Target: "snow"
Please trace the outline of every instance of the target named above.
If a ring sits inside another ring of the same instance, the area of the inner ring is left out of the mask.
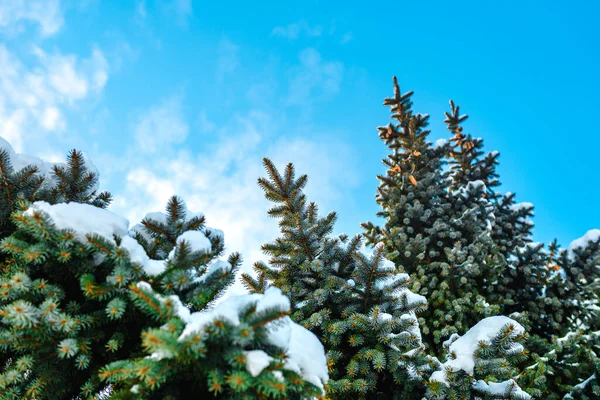
[[[478,192],[487,192],[487,187],[482,180],[475,180],[467,183],[466,187],[462,187],[458,189],[451,192],[452,196],[460,196],[466,199],[469,197],[469,193]]]
[[[323,384],[328,381],[327,363],[323,346],[317,337],[310,331],[292,321],[289,317],[285,316],[267,325],[267,342],[283,349],[288,357],[285,361],[284,368],[298,373],[302,378],[323,390]],[[155,293],[155,297],[164,303],[168,298],[171,302],[176,315],[185,323],[185,327],[179,338],[180,341],[196,333],[203,333],[205,328],[217,319],[228,322],[235,326],[239,326],[241,322],[239,316],[241,312],[254,302],[257,313],[268,309],[277,308],[284,312],[289,312],[290,308],[289,299],[281,293],[280,289],[271,287],[263,294],[231,295],[211,309],[193,313],[182,303],[178,296],[172,295],[165,298]],[[257,376],[269,365],[273,358],[260,350],[250,350],[245,352],[246,356],[246,368],[252,376]],[[155,352],[149,357],[153,359],[161,359],[174,356],[166,352]],[[151,285],[146,282],[139,282],[137,286],[146,291],[152,291]]]
[[[323,384],[328,381],[327,364],[323,346],[315,335],[286,316],[269,324],[267,338],[268,342],[283,349],[288,356],[283,368],[297,372],[305,380],[323,389]],[[217,319],[225,321],[235,326],[240,325],[239,314],[250,304],[255,303],[257,313],[268,309],[277,308],[289,313],[290,307],[289,299],[281,293],[281,290],[275,287],[270,287],[262,294],[231,295],[211,309],[193,313],[183,312],[178,308],[178,316],[184,321],[186,325],[179,339],[183,340],[188,336],[199,332],[203,333],[205,327]],[[247,368],[250,373],[256,372],[264,364],[266,357],[254,352],[247,364]]]
[[[61,203],[53,205],[43,201],[38,201],[33,203],[25,213],[25,215],[31,216],[36,212],[43,212],[49,215],[57,229],[68,229],[74,231],[77,238],[83,242],[87,242],[86,234],[96,234],[110,241],[114,241],[113,235],[116,234],[123,237],[127,235],[129,223],[127,219],[110,211],[86,204],[76,203]]]
[[[499,397],[510,393],[514,396],[515,395],[525,399],[529,399],[532,397],[520,388],[516,382],[512,379],[502,382],[490,382],[488,383],[482,380],[478,380],[473,386],[473,390],[474,389]]]
[[[443,138],[436,140],[433,145],[433,148],[436,149],[443,147],[447,142],[447,140]]]
[[[582,248],[586,247],[590,241],[594,242],[600,240],[600,229],[592,229],[587,231],[585,235],[577,239],[572,241],[568,247],[568,253],[572,256],[575,249]]]
[[[158,275],[164,271],[166,267],[165,261],[161,260],[153,260],[149,258],[144,248],[133,238],[129,236],[122,237],[121,248],[125,249],[128,251],[131,262],[135,263],[141,266],[147,274],[153,276]]]
[[[227,273],[231,271],[233,267],[228,261],[218,259],[209,264],[206,271],[202,277],[197,281],[202,282],[206,279],[205,278],[215,273],[218,273],[222,275]]]
[[[476,361],[474,354],[478,348],[481,341],[489,344],[498,334],[502,328],[508,324],[512,324],[514,328],[513,335],[520,335],[524,333],[524,328],[517,322],[505,316],[496,316],[485,318],[480,321],[461,337],[453,341],[449,347],[450,358],[442,365],[442,369],[454,371],[462,370],[473,376]],[[431,375],[430,379],[442,382],[447,383],[444,371],[436,371]],[[512,351],[517,352],[524,350],[522,345],[515,343]]]
[[[585,388],[589,383],[595,379],[596,379],[596,374],[594,373],[588,378],[584,381],[574,386],[574,389],[576,389],[580,390]]]
[[[523,202],[519,203],[516,203],[509,206],[510,209],[514,211],[518,212],[522,210],[533,209],[534,207],[534,205],[532,203],[528,202]]]
[[[44,161],[43,159],[33,156],[24,154],[16,153],[12,147],[4,138],[0,137],[0,149],[4,149],[8,152],[14,171],[17,171],[29,166],[35,166],[38,170],[38,174],[46,178],[46,184],[53,184],[57,181],[53,171],[53,166],[61,166],[66,167],[65,163],[59,163]],[[82,152],[81,155],[82,155],[86,170],[93,173],[98,177],[99,175],[99,171],[87,154]],[[96,191],[99,187],[99,180],[96,180],[95,184],[90,189],[90,191]]]
[[[447,385],[449,384],[447,378],[447,373],[444,369],[444,371],[440,370],[436,370],[438,371],[433,372],[430,377],[430,381],[434,381],[446,384]]]
[[[253,377],[257,377],[265,368],[269,366],[273,358],[263,351],[261,350],[252,350],[250,351],[245,351],[246,363],[246,369]]]
[[[192,252],[202,251],[207,252],[211,250],[211,244],[210,240],[206,237],[204,233],[200,231],[186,231],[177,238],[176,243],[179,246],[183,241],[187,242],[190,247]],[[174,248],[171,253],[170,258],[174,255]]]
[[[224,232],[221,230],[213,228],[207,227],[204,229],[206,233],[211,233],[211,237],[220,237],[222,240],[224,237]]]
[[[175,255],[175,247],[171,252],[166,260],[153,260],[149,258],[144,249],[133,237],[129,236],[129,220],[110,211],[87,204],[75,203],[61,203],[53,205],[43,201],[33,202],[24,215],[32,216],[36,212],[42,212],[48,215],[57,229],[67,229],[73,231],[77,239],[83,242],[87,242],[86,235],[95,234],[100,236],[116,245],[114,235],[121,237],[120,247],[128,251],[131,262],[141,267],[146,274],[153,276],[160,274],[164,271],[168,262]],[[186,231],[176,239],[177,245],[186,240],[192,251],[211,251],[211,242],[202,231]],[[209,272],[231,270],[231,266],[227,261],[217,260],[209,266]],[[160,221],[166,217],[161,213],[146,214]]]
[[[37,157],[24,154],[16,153],[12,147],[4,138],[0,137],[0,149],[5,149],[9,156],[14,170],[17,171],[27,166],[32,165],[37,167],[40,175],[44,176],[47,180],[51,181],[55,178],[52,172],[54,165],[65,165],[62,163],[57,163],[47,162]],[[91,163],[90,161],[91,167],[96,168]],[[85,159],[87,165],[88,159]],[[95,173],[98,170],[94,170]]]
[[[378,314],[378,320],[383,321],[388,321],[393,319],[393,317],[391,314],[382,312]]]
[[[409,304],[423,304],[427,303],[427,299],[423,296],[415,293],[409,290],[409,289],[405,289],[401,292],[400,297],[406,297],[408,305]]]
[[[323,346],[317,337],[307,329],[291,321],[288,317],[287,320],[291,325],[291,336],[287,353],[289,357],[285,363],[284,368],[295,371],[300,371],[300,375],[307,381],[324,390],[323,386],[328,380],[328,372],[327,363]]]

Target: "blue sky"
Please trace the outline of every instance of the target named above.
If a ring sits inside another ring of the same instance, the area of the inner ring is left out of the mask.
[[[380,104],[392,93],[391,76],[398,75],[403,90],[414,90],[415,110],[432,115],[432,140],[446,136],[442,120],[452,97],[470,117],[465,131],[485,139],[486,149],[500,151],[502,190],[516,192],[518,201],[533,202],[536,210],[534,240],[548,242],[556,236],[564,246],[590,229],[600,227],[598,158],[600,139],[597,128],[600,58],[596,21],[600,8],[592,1],[416,2],[351,2],[323,1],[205,2],[185,0],[106,1],[12,0],[0,2],[0,133],[19,151],[58,162],[72,146],[89,153],[101,172],[103,186],[117,195],[113,208],[136,222],[148,211],[160,210],[173,192],[187,199],[190,210],[205,212],[209,225],[224,230],[229,251],[242,251],[248,264],[261,258],[259,245],[277,236],[277,225],[265,215],[269,206],[255,182],[262,175],[261,158],[268,155],[280,166],[290,161],[310,177],[307,193],[324,211],[335,210],[339,213],[337,232],[360,233],[359,222],[375,219],[376,175],[387,152],[375,128],[388,123],[388,110]]]

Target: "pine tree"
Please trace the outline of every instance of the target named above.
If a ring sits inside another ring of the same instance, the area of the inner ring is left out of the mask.
[[[55,164],[52,168],[53,181],[54,185],[50,187],[47,201],[51,204],[75,202],[80,203],[91,204],[97,207],[106,208],[112,200],[112,195],[106,191],[98,192],[99,175],[88,167],[84,156],[80,151],[73,149],[67,155],[66,165]]]
[[[526,351],[521,343],[525,337],[525,329],[519,324],[507,317],[498,316],[483,319],[462,336],[455,334],[448,340],[443,343],[447,353],[447,360],[444,364],[440,364],[437,371],[432,374],[427,384],[427,392],[426,396],[428,400],[439,399],[530,399],[530,395],[522,390],[513,378],[519,371],[514,367],[526,358]]]
[[[574,388],[584,381],[593,383],[597,351],[595,341],[558,340],[562,337],[590,338],[594,321],[598,321],[598,287],[599,277],[598,234],[593,230],[581,241],[567,251],[560,251],[556,242],[548,247],[532,241],[533,205],[529,203],[516,203],[514,193],[499,193],[498,152],[484,152],[482,139],[464,133],[462,124],[467,118],[452,101],[445,122],[452,135],[449,141],[440,140],[433,146],[427,141],[426,118],[412,112],[410,99],[412,92],[402,95],[394,79],[395,95],[383,104],[390,106],[397,125],[379,128],[380,136],[393,153],[383,162],[388,168],[386,176],[379,176],[381,182],[376,199],[383,209],[378,215],[386,219],[382,228],[370,223],[363,224],[369,243],[383,241],[393,261],[412,277],[414,284],[413,289],[429,297],[429,310],[421,315],[424,342],[433,350],[448,333],[462,333],[482,316],[498,314],[510,315],[527,327],[528,335],[526,345],[532,352],[530,361],[522,361],[515,376],[522,388],[537,396],[560,398],[569,393],[581,393]],[[429,178],[422,186],[419,176]],[[578,365],[579,371],[572,369],[569,365]],[[420,260],[411,259],[416,255]]]
[[[55,203],[77,199],[79,202],[91,204],[104,208],[110,203],[112,197],[109,192],[103,192],[97,195],[98,174],[90,169],[81,152],[72,149],[67,158],[69,162],[65,165],[52,165],[30,156],[17,155],[9,144],[0,138],[0,186],[2,186],[0,204],[0,239],[6,238],[15,232],[16,227],[10,215],[19,209],[19,205],[23,202],[45,201]],[[0,354],[0,365],[5,365],[15,359],[16,354],[6,348]],[[11,264],[15,260],[7,260],[5,253],[0,253],[0,274],[8,271]],[[67,192],[70,196],[61,196],[59,187],[69,188]],[[85,182],[81,183],[81,178],[85,178]]]
[[[402,95],[396,79],[394,77],[394,97],[385,99],[384,105],[391,107],[392,117],[398,123],[378,128],[380,136],[392,153],[383,162],[387,168],[386,175],[377,176],[380,182],[376,199],[382,210],[376,214],[386,219],[384,226],[380,227],[370,222],[362,224],[368,244],[383,242],[390,259],[412,278],[411,290],[428,297],[429,307],[420,317],[424,341],[432,351],[453,333],[463,333],[482,318],[499,312],[498,305],[486,302],[484,282],[493,282],[497,276],[497,270],[491,266],[499,263],[490,240],[489,229],[491,208],[485,195],[486,189],[483,181],[475,181],[452,188],[447,185],[453,181],[450,172],[444,169],[445,163],[444,157],[451,145],[445,144],[434,146],[427,140],[430,132],[427,128],[429,116],[412,113],[411,91]],[[455,118],[459,122],[466,118],[459,115]]]
[[[431,369],[433,362],[425,357],[415,314],[425,309],[425,299],[411,292],[406,288],[409,283],[408,275],[399,273],[394,265],[385,260],[383,246],[376,247],[371,258],[360,252],[361,242],[359,235],[348,241],[347,235],[331,236],[337,214],[332,212],[323,218],[319,218],[316,203],[307,204],[303,190],[307,181],[306,174],[296,178],[293,164],[288,164],[283,177],[270,160],[265,159],[264,164],[269,178],[259,178],[259,184],[265,192],[265,197],[275,203],[268,214],[278,218],[282,235],[272,243],[263,245],[263,251],[271,257],[268,265],[262,262],[255,263],[256,277],[244,273],[243,278],[249,290],[260,293],[270,285],[276,286],[291,297],[292,317],[320,337],[326,347],[331,381],[328,385],[329,397],[361,399],[376,398],[408,398]]]
[[[524,329],[514,321],[505,317],[495,317],[495,329],[489,337],[480,335],[490,330],[489,325],[482,321],[466,334],[461,343],[472,351],[469,356],[478,365],[467,374],[454,371],[460,378],[451,378],[447,385],[432,379],[446,373],[437,358],[426,355],[416,314],[425,311],[427,304],[425,298],[408,290],[411,278],[385,258],[385,246],[381,243],[374,245],[370,256],[360,250],[361,241],[359,236],[348,242],[348,236],[331,237],[336,213],[331,213],[325,218],[318,218],[314,202],[307,205],[303,189],[308,181],[305,174],[296,179],[293,164],[288,164],[283,177],[270,160],[264,159],[268,178],[260,178],[259,183],[267,198],[276,204],[268,213],[279,218],[281,236],[272,243],[263,246],[263,250],[270,255],[269,265],[259,262],[254,265],[257,276],[242,275],[249,290],[260,293],[271,285],[280,287],[293,298],[292,316],[321,337],[327,352],[331,380],[327,386],[329,399],[383,399],[443,398],[454,398],[460,393],[461,398],[529,399],[517,384],[509,379],[516,371],[514,363],[522,360],[525,354],[523,346],[517,342],[523,339]],[[478,350],[478,341],[489,339],[488,348]],[[506,390],[498,393],[500,380]],[[452,342],[459,337],[454,334]]]
[[[223,249],[222,241],[196,217],[186,218],[185,206],[180,199],[172,197],[162,218],[170,224],[169,229],[154,235],[155,245],[164,252],[152,259],[135,239],[129,236],[125,219],[93,205],[75,203],[51,205],[45,202],[21,203],[11,218],[17,230],[2,241],[0,248],[7,256],[6,269],[0,276],[0,351],[10,355],[0,371],[0,399],[143,398],[151,399],[203,397],[215,394],[220,397],[253,398],[268,396],[275,398],[307,398],[321,396],[319,386],[327,379],[324,355],[320,365],[318,340],[290,322],[288,300],[276,291],[244,298],[231,298],[225,307],[205,308],[232,280],[241,260],[239,254],[232,254],[227,261],[216,259]],[[316,349],[316,366],[322,365],[323,373],[317,374],[293,357],[291,335],[305,337],[298,345]],[[145,225],[149,230],[161,225],[146,217]]]
[[[536,363],[529,367],[523,377],[524,384],[531,384],[539,394],[552,400],[565,398],[590,399],[597,397],[600,393],[600,386],[597,381],[600,351],[600,289],[598,285],[600,281],[600,230],[591,230],[582,238],[574,241],[567,250],[561,250],[555,242],[551,244],[549,257],[553,272],[544,288],[544,294],[540,301],[544,319],[547,323],[547,331],[553,334],[539,335],[546,340],[540,340],[539,351],[541,356],[537,358]],[[532,376],[540,375],[543,371],[548,378],[533,383]]]

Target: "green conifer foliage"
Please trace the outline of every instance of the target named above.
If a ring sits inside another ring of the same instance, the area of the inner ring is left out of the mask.
[[[105,208],[110,204],[112,197],[110,193],[106,191],[98,193],[98,175],[88,160],[78,150],[72,150],[67,154],[67,165],[53,164],[50,173],[43,174],[39,166],[32,164],[21,166],[15,169],[13,158],[19,158],[7,142],[0,142],[0,196],[0,239],[9,236],[15,229],[10,218],[11,214],[16,210],[16,206],[19,201],[25,201],[32,202],[40,200],[46,201],[52,204],[75,201],[81,203],[92,204],[98,207]],[[36,160],[42,164],[41,160]]]
[[[365,235],[369,243],[383,242],[392,260],[412,277],[414,290],[428,297],[429,309],[420,316],[424,342],[433,350],[448,334],[464,332],[483,316],[499,314],[510,315],[526,326],[529,333],[526,344],[533,353],[529,361],[521,360],[519,373],[514,376],[519,385],[533,395],[560,398],[569,393],[582,393],[594,386],[597,351],[595,341],[560,341],[562,337],[596,337],[599,306],[600,259],[598,247],[600,231],[594,230],[562,252],[555,242],[547,248],[542,244],[532,242],[533,204],[516,202],[514,193],[501,194],[498,190],[500,183],[497,168],[499,152],[484,152],[483,140],[464,133],[462,125],[467,118],[452,101],[445,122],[452,135],[449,141],[439,141],[433,146],[427,141],[426,118],[411,111],[410,93],[402,95],[394,79],[394,96],[383,103],[392,107],[392,117],[398,124],[379,128],[379,135],[392,152],[384,162],[388,169],[380,184],[376,198],[383,210],[377,214],[386,219],[383,227],[365,222]],[[574,388],[585,381],[590,383],[583,392]]]
[[[127,220],[92,205],[74,204],[23,203],[11,218],[17,230],[1,242],[0,249],[7,255],[6,270],[0,276],[0,352],[10,355],[0,370],[0,399],[134,398],[139,399],[228,398],[310,398],[322,396],[319,386],[326,380],[326,375],[305,378],[307,366],[298,364],[288,353],[291,336],[303,334],[288,319],[289,305],[280,292],[268,291],[263,295],[229,301],[228,305],[210,311],[205,307],[231,282],[240,262],[239,254],[232,254],[227,261],[216,259],[223,251],[222,238],[213,230],[204,227],[202,218],[188,214],[182,201],[174,197],[169,201],[166,214],[153,213],[154,218],[145,218],[146,233],[154,232],[153,242],[145,245],[159,249],[153,260],[135,239],[127,234]],[[87,222],[97,224],[91,233],[75,225]],[[154,230],[162,224],[166,220],[169,226],[160,233]]]
[[[550,272],[547,257],[543,244],[533,243],[531,237],[533,225],[531,218],[534,214],[532,203],[515,203],[515,194],[511,193],[501,194],[493,189],[500,185],[496,168],[500,154],[495,150],[486,154],[483,150],[483,140],[463,133],[462,123],[467,119],[467,115],[460,115],[458,106],[450,101],[451,111],[446,114],[447,129],[453,134],[447,155],[449,160],[452,183],[449,190],[460,190],[471,185],[482,187],[480,202],[482,206],[481,213],[486,215],[485,245],[487,252],[495,256],[489,266],[490,273],[485,274],[485,280],[477,283],[489,302],[501,305],[501,312],[508,315],[514,312],[526,313],[527,317],[534,319],[528,331],[531,335],[544,334],[548,337],[552,334],[545,325],[543,310],[539,307]],[[474,225],[466,224],[461,216],[459,225]]]
[[[491,207],[485,195],[486,189],[482,181],[474,181],[453,190],[448,184],[451,180],[450,172],[444,170],[444,157],[451,145],[445,144],[434,146],[428,141],[428,116],[412,112],[411,92],[402,95],[394,77],[394,97],[385,99],[384,105],[390,106],[393,118],[398,123],[378,128],[379,136],[392,152],[382,161],[388,168],[385,176],[377,176],[380,181],[376,198],[382,209],[377,215],[386,219],[384,226],[380,227],[370,222],[362,224],[368,244],[384,242],[389,259],[411,276],[412,282],[410,289],[428,297],[429,307],[420,317],[424,341],[432,351],[448,337],[455,333],[463,333],[483,317],[498,313],[498,306],[485,300],[486,288],[482,283],[494,281],[498,272],[490,267],[499,262],[491,244],[489,232]],[[465,117],[457,116],[457,121],[462,121]]]
[[[97,187],[99,177],[97,173],[89,169],[84,156],[79,150],[72,149],[67,156],[66,165],[61,165],[57,164],[53,166],[52,173],[56,181],[55,185],[50,190],[49,198],[49,203],[54,204],[61,202],[74,202],[90,204],[102,208],[106,208],[112,200],[112,196],[109,192],[105,191],[98,193]],[[88,159],[87,163],[91,163]]]
[[[462,337],[456,334],[443,343],[447,354],[447,361],[443,364],[438,365],[437,371],[433,373],[427,383],[427,391],[426,396],[427,400],[442,399],[530,399],[530,395],[523,391],[513,378],[519,372],[515,366],[526,358],[526,352],[522,344],[526,335],[523,327],[508,317],[490,317],[482,320],[473,327]]]
[[[69,199],[59,196],[58,188],[60,184],[68,188],[69,179],[75,176],[85,177],[87,184],[79,184],[74,180],[75,184],[70,193],[83,203],[93,204],[104,209],[112,199],[110,193],[104,192],[96,196],[98,179],[97,173],[91,169],[81,153],[75,150],[70,151],[68,158],[69,163],[63,166],[53,165],[49,174],[43,170],[46,166],[42,160],[31,157],[16,154],[10,145],[0,138],[0,185],[1,189],[0,210],[0,239],[6,238],[15,232],[16,226],[10,217],[13,212],[18,211],[20,204],[25,201],[30,202],[41,200],[54,203]],[[8,272],[10,265],[15,261],[8,259],[5,253],[0,253],[0,274]],[[4,365],[14,359],[15,353],[7,348],[0,353],[0,365]],[[55,174],[56,170],[61,173],[62,178]],[[22,161],[36,163],[26,165]]]
[[[568,250],[561,250],[555,242],[550,245],[549,263],[553,272],[546,285],[544,295],[540,300],[542,312],[548,331],[553,334],[539,334],[542,339],[537,351],[541,356],[536,359],[536,363],[523,372],[523,385],[531,384],[541,395],[550,399],[588,399],[597,398],[600,392],[600,386],[597,379],[600,354],[600,309],[599,305],[600,291],[598,284],[600,280],[600,233],[592,229],[582,238],[573,242]],[[533,382],[532,376],[541,375],[546,375],[542,383]]]
[[[549,282],[546,289],[546,298],[559,300],[559,307],[554,308],[552,317],[561,328],[558,332],[562,336],[575,329],[596,327],[600,330],[599,316],[600,306],[600,230],[591,230],[582,238],[572,243],[568,249],[559,249],[555,243],[551,247],[552,261],[558,271]]]
[[[124,356],[139,347],[137,343],[146,317],[127,302],[127,286],[131,280],[142,277],[141,272],[128,267],[126,254],[106,239],[92,234],[86,242],[78,241],[73,233],[56,229],[51,219],[41,212],[35,211],[30,214],[19,212],[12,214],[17,229],[15,233],[2,241],[1,250],[11,256],[9,267],[0,277],[1,296],[0,301],[0,349],[13,355],[0,373],[0,392],[4,392],[3,399],[32,398],[59,398],[68,399],[78,395],[88,398],[100,392],[105,386],[94,373],[114,357]],[[117,276],[118,283],[108,284],[105,279],[113,273]],[[129,324],[125,325],[123,320],[125,308],[130,308],[126,316]],[[93,256],[107,257],[100,263]],[[119,269],[127,270],[128,274],[118,273]],[[127,329],[119,333],[119,325]]]
[[[13,167],[10,152],[4,148],[0,150],[0,185],[1,189],[0,193],[2,197],[0,204],[0,237],[4,238],[9,235],[14,231],[14,226],[10,218],[11,214],[16,209],[16,205],[19,200],[25,200],[34,201],[43,198],[42,187],[44,183],[44,178],[38,174],[38,168],[32,165],[16,171]]]
[[[349,241],[347,235],[331,236],[336,216],[332,211],[324,218],[319,217],[314,202],[307,205],[303,189],[307,181],[306,174],[296,178],[293,164],[288,164],[283,177],[269,159],[263,160],[269,177],[258,179],[267,199],[275,203],[269,214],[279,219],[282,235],[272,243],[263,245],[263,250],[272,257],[268,265],[261,262],[255,264],[256,277],[244,273],[244,280],[251,291],[260,292],[270,285],[278,286],[291,297],[292,317],[321,337],[327,352],[331,380],[328,385],[328,397],[339,399],[364,399],[377,398],[392,399],[409,398],[430,372],[434,362],[425,356],[418,324],[415,314],[425,309],[426,299],[409,291],[410,277],[399,272],[394,265],[385,259],[383,246],[377,247],[369,258],[360,251],[361,241],[359,235]]]

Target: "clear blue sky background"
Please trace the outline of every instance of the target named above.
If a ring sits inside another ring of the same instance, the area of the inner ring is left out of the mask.
[[[294,160],[301,173],[310,173],[309,193],[327,211],[334,208],[339,214],[338,230],[358,234],[360,221],[373,220],[378,207],[373,199],[386,148],[377,136],[376,126],[388,123],[388,113],[381,100],[392,93],[391,76],[398,75],[403,90],[414,90],[415,110],[432,115],[432,140],[447,136],[442,121],[450,99],[454,99],[470,117],[465,131],[484,138],[487,150],[499,150],[502,190],[517,192],[517,200],[535,203],[535,240],[547,242],[556,237],[564,245],[600,224],[599,134],[597,125],[600,87],[599,2],[590,1],[397,1],[393,2],[325,1],[127,1],[45,2],[41,10],[26,12],[10,0],[0,8],[0,36],[5,55],[0,65],[19,65],[1,88],[0,135],[10,136],[20,151],[54,159],[74,146],[90,153],[103,175],[103,184],[117,194],[115,209],[134,218],[164,200],[155,198],[149,189],[167,192],[186,186],[185,192],[206,214],[215,227],[231,231],[234,244],[245,248],[243,235],[232,231],[269,223],[261,219],[266,207],[253,214],[239,209],[247,199],[249,208],[260,203],[254,192],[262,156],[273,156],[279,164]],[[32,105],[10,91],[9,78],[22,85],[26,77],[37,76],[46,80],[51,96],[32,84],[24,88],[43,104],[51,104],[60,114],[60,119],[43,119],[42,106]],[[228,207],[236,208],[234,220],[220,222]],[[9,118],[22,108],[25,118]],[[175,165],[186,166],[176,178]],[[178,178],[181,183],[174,186],[167,181]],[[215,183],[222,177],[226,185]]]

